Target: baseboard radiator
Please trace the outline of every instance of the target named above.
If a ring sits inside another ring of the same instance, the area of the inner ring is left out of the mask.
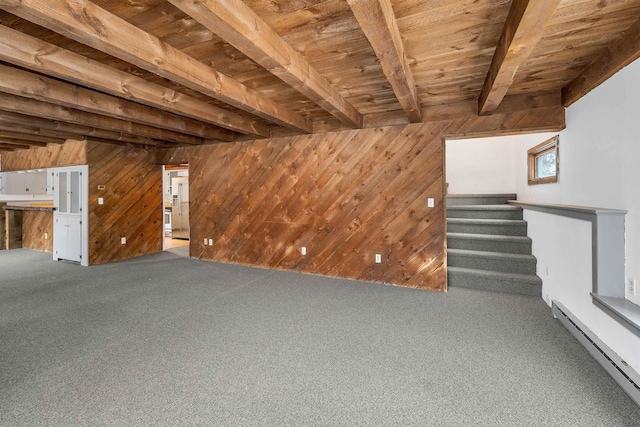
[[[640,375],[632,368],[617,354],[605,344],[591,331],[583,324],[569,311],[557,301],[552,301],[552,306],[553,314],[576,338],[587,350],[592,356],[611,376],[631,398],[640,407]]]

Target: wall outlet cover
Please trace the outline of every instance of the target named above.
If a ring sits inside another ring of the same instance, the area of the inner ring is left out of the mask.
[[[428,198],[428,207],[434,207],[434,198]]]
[[[206,246],[208,243],[208,239],[206,238],[204,238],[204,245]]]
[[[213,244],[213,240],[212,239],[208,239],[209,246],[212,246]]]
[[[301,247],[301,253],[302,255],[306,255],[306,247],[302,246],[304,247]]]
[[[124,244],[122,245],[126,244],[126,237],[121,237],[121,244]]]
[[[375,262],[377,263],[381,263],[381,254],[376,254],[375,257]]]

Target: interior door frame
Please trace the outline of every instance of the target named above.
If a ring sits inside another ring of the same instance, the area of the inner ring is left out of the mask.
[[[81,166],[76,166],[49,168],[47,173],[54,173],[80,171],[80,186],[81,196],[80,200],[81,218],[82,223],[81,226],[81,258],[80,265],[85,266],[89,266],[89,252],[88,248],[89,238],[88,213],[89,199],[89,169],[88,165],[79,165]],[[58,260],[55,254],[55,235],[53,235],[54,241],[53,259]],[[56,213],[54,210],[54,223],[56,218]],[[58,181],[56,180],[54,185],[58,185]],[[54,194],[57,194],[55,187],[54,189]]]

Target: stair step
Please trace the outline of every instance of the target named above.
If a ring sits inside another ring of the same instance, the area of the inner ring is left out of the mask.
[[[527,236],[527,223],[523,220],[488,219],[452,218],[447,220],[447,231],[453,233],[481,234],[507,235],[512,236]]]
[[[506,204],[508,200],[516,200],[516,194],[450,194],[446,196],[447,202],[447,206],[462,205],[467,205]]]
[[[448,266],[482,270],[488,270],[498,272],[532,275],[536,275],[536,265],[537,261],[534,255],[514,254],[499,252],[493,252],[453,249],[447,249]]]
[[[447,218],[464,218],[487,219],[505,219],[522,220],[523,218],[522,208],[521,207],[504,204],[506,205],[456,205],[447,207]]]
[[[513,274],[474,269],[455,267],[448,267],[448,286],[453,287],[460,287],[497,292],[508,293],[531,296],[541,297],[542,291],[542,281],[538,276],[532,275]]]
[[[529,237],[523,236],[491,235],[483,234],[447,233],[447,249],[457,249],[481,251],[510,253],[517,254],[531,254],[532,241]]]

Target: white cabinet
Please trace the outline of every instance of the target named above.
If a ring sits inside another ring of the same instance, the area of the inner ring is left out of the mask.
[[[27,194],[27,174],[20,172],[6,172],[4,175],[5,179],[4,185],[5,193],[3,194],[16,195]]]
[[[38,170],[40,171],[28,172],[26,174],[26,194],[47,194],[47,179],[46,170]]]
[[[80,168],[73,169],[69,168],[55,173],[55,187],[56,187],[54,203],[55,207],[54,216],[54,260],[62,259],[80,262],[82,261],[82,243],[83,239],[82,232],[82,221],[83,217],[82,212],[82,182],[83,176]]]
[[[46,171],[42,170],[36,171],[3,172],[0,181],[0,194],[11,195],[22,195],[47,194],[47,176]]]
[[[46,172],[46,194],[53,195],[54,191],[55,173],[53,169],[47,169]]]

